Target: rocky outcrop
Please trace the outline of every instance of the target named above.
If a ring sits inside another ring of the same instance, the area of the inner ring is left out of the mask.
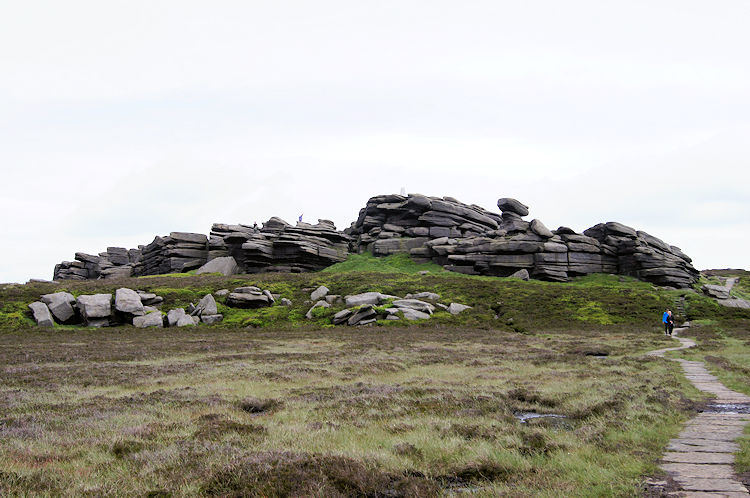
[[[213,224],[210,236],[210,258],[232,256],[238,264],[241,273],[281,272],[303,272],[319,270],[347,259],[349,252],[349,237],[342,232],[338,231],[333,223],[327,220],[320,220],[315,225],[299,222],[294,226],[275,216],[259,228],[241,225]]]
[[[55,266],[53,280],[84,280],[106,278],[128,277],[134,275],[134,266],[141,260],[141,249],[127,249],[119,247],[108,247],[106,251],[95,255],[79,252],[75,254],[74,261],[65,261]]]
[[[139,276],[144,275],[155,275],[185,272],[198,269],[208,261],[208,238],[203,234],[180,232],[172,232],[166,237],[157,237],[142,249],[142,258],[134,273]]]
[[[415,258],[436,262],[449,270],[466,274],[539,279],[565,282],[571,277],[597,273],[616,273],[633,276],[660,285],[682,288],[689,287],[698,280],[698,272],[691,266],[691,260],[678,248],[667,244],[656,237],[615,222],[599,224],[581,234],[563,226],[553,232],[537,219],[529,221],[522,219],[529,214],[529,207],[514,198],[500,198],[497,204],[502,214],[490,213],[475,205],[465,205],[452,198],[428,197],[414,194],[407,196],[380,196],[371,198],[348,232],[353,238],[354,252],[371,251],[375,256],[404,252]]]
[[[418,260],[436,262],[448,270],[468,274],[564,281],[572,277],[594,273],[615,273],[633,276],[659,285],[683,288],[692,286],[699,277],[689,258],[681,250],[649,234],[615,222],[602,223],[580,233],[564,226],[552,231],[539,219],[524,220],[530,213],[529,207],[514,198],[502,198],[497,201],[499,213],[489,211],[479,206],[465,204],[451,197],[430,197],[418,194],[377,196],[369,199],[354,223],[344,232],[338,231],[332,222],[320,219],[316,225],[299,222],[294,226],[275,216],[261,226],[213,224],[209,238],[202,234],[173,232],[137,249],[111,247],[97,256],[76,252],[75,261],[59,263],[55,268],[54,279],[75,279],[79,280],[162,274],[195,270],[199,273],[222,273],[299,272],[316,271],[345,260],[350,252],[370,252],[377,256],[406,252]]]
[[[491,213],[476,205],[466,205],[450,197],[429,197],[418,194],[410,194],[409,196],[393,195],[384,195],[371,198],[360,212],[358,218],[346,232],[352,236],[354,246],[360,253],[368,250],[377,255],[386,255],[401,252],[408,252],[412,249],[421,248],[428,240],[443,237],[451,237],[455,238],[476,236],[498,228],[502,221],[499,215]]]

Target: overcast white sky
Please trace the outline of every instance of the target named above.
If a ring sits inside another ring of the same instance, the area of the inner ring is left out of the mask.
[[[681,247],[699,268],[750,268],[750,167],[750,29],[750,2],[737,0],[719,2],[658,0],[617,2],[587,1],[245,1],[0,1],[0,162],[2,166],[0,282],[52,277],[54,263],[72,259],[77,250],[96,254],[110,246],[136,247],[171,231],[209,232],[212,222],[260,223],[275,215],[292,222],[302,212],[306,221],[333,219],[341,230],[351,223],[370,196],[401,191],[448,195],[495,210],[498,197],[515,197],[530,206],[531,214],[553,229],[563,224],[580,231],[603,221],[619,221]]]

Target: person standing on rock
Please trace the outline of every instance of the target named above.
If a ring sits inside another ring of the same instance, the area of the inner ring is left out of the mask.
[[[667,308],[663,314],[662,319],[662,320],[664,327],[665,335],[670,335],[670,331],[669,322],[670,324],[671,311]]]

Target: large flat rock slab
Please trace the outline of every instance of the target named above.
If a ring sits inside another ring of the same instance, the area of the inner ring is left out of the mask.
[[[703,439],[699,440],[673,440],[668,443],[666,449],[670,451],[687,452],[708,452],[733,453],[739,450],[739,446],[737,443],[729,442],[715,442]]]
[[[711,464],[732,464],[734,461],[734,457],[732,453],[714,452],[666,452],[662,458],[663,462],[676,463]]]
[[[674,477],[674,480],[678,482],[683,490],[690,491],[728,492],[740,492],[748,493],[747,489],[740,482],[733,479],[717,478],[705,478],[683,477]]]
[[[673,475],[675,479],[686,477],[696,478],[717,479],[731,479],[734,475],[732,466],[729,464],[707,464],[685,463],[666,463],[661,465],[662,469]]]

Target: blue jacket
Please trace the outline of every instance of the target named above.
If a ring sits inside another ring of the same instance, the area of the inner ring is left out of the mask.
[[[669,316],[668,312],[664,312],[663,314],[663,318],[662,319],[663,323],[667,323],[668,322],[668,318]]]

